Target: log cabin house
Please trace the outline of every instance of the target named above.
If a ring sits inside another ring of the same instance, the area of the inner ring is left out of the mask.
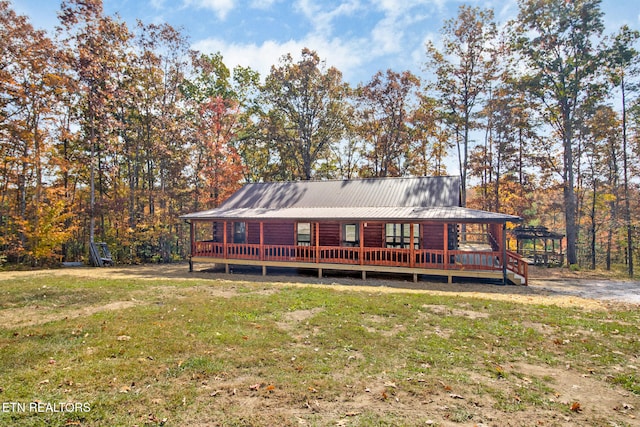
[[[360,272],[365,280],[367,272],[381,272],[413,275],[414,282],[422,275],[447,277],[450,284],[454,278],[477,278],[516,284],[527,284],[527,265],[520,256],[507,250],[506,239],[506,223],[520,221],[520,217],[460,207],[460,179],[456,177],[406,177],[327,181],[248,183],[217,208],[181,216],[190,226],[191,244],[190,271],[197,262],[223,264],[227,273],[231,265],[260,265],[265,276],[269,267],[287,267],[317,270],[320,278],[325,270],[346,270]]]

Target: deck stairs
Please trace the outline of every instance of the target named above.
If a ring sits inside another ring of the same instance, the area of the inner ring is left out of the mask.
[[[518,286],[523,285],[527,285],[526,281],[524,277],[516,273],[509,271],[507,271],[507,278],[511,284],[518,285]]]

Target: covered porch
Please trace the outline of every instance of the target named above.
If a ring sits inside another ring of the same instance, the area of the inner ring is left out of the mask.
[[[228,273],[231,265],[250,265],[262,267],[262,274],[266,275],[269,267],[316,269],[320,278],[325,270],[343,270],[360,272],[364,280],[369,272],[410,274],[416,282],[421,275],[445,277],[450,283],[455,278],[476,278],[516,284],[527,284],[527,264],[519,255],[506,250],[506,222],[468,222],[387,220],[315,220],[301,219],[297,221],[242,219],[220,219],[212,220],[194,219],[189,221],[191,230],[191,248],[190,269],[197,262],[222,264]]]

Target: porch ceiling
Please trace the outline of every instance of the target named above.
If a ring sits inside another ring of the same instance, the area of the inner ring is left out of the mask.
[[[185,220],[214,220],[275,221],[279,220],[302,221],[423,221],[461,223],[491,223],[520,222],[521,218],[514,216],[459,207],[321,207],[307,208],[293,207],[276,209],[256,208],[216,209],[188,214],[180,217]]]

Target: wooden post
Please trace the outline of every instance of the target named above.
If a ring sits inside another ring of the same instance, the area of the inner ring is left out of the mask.
[[[319,263],[320,261],[319,239],[319,233],[320,223],[316,221],[315,226],[315,254],[316,262]],[[320,278],[321,276],[321,270],[320,272]]]
[[[261,261],[264,261],[264,251],[265,253],[264,246],[264,222],[261,221],[259,224],[260,232],[260,247],[259,249],[260,255],[259,257]],[[264,263],[262,266],[262,276],[266,276],[267,274],[267,267]]]
[[[196,251],[195,230],[195,226],[194,222],[189,222],[190,228],[190,256],[193,257]]]
[[[190,227],[190,244],[189,265],[189,272],[193,272],[193,257],[196,250],[195,233],[195,226],[193,222],[188,222],[188,223]]]
[[[444,269],[448,269],[449,260],[448,253],[448,224],[444,222],[444,233],[443,231],[444,237],[444,244],[443,248],[444,252],[444,260],[443,258]]]
[[[502,259],[503,279],[503,283],[505,286],[508,282],[507,269],[507,261],[506,238],[506,222],[504,222],[502,228],[501,244],[502,246]]]
[[[414,233],[414,222],[410,223],[410,256],[409,265],[411,268],[415,267],[415,254]]]
[[[227,257],[227,221],[223,221],[223,257],[226,261]],[[225,262],[225,273],[229,275],[230,269],[229,264]]]
[[[363,251],[364,245],[364,222],[360,221],[359,226],[359,260],[360,265],[364,265],[364,249]]]
[[[261,221],[259,224],[260,230],[260,260],[264,262],[264,222]]]
[[[226,259],[227,259],[227,221],[224,221],[223,224],[223,258]]]

